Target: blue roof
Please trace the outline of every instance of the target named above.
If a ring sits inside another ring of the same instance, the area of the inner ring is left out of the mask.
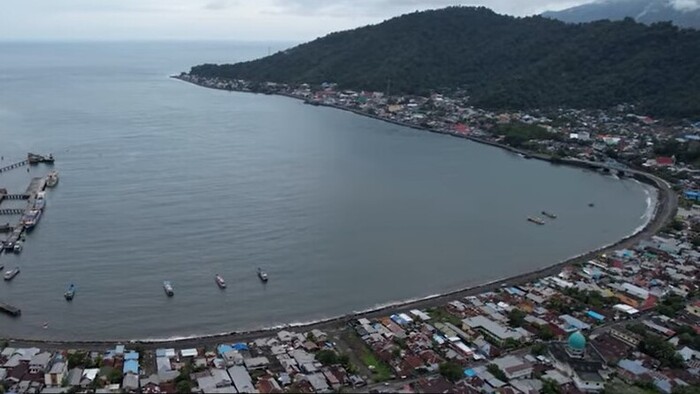
[[[248,350],[248,348],[247,344],[243,343],[236,343],[232,345],[235,350]]]
[[[124,355],[124,359],[127,360],[138,360],[139,358],[139,353],[134,351],[130,351]]]
[[[123,373],[125,374],[129,372],[131,372],[138,375],[139,367],[138,361],[134,360],[126,360],[124,364],[123,369]]]
[[[588,312],[587,310],[587,315],[594,319],[601,321],[605,319],[606,318],[602,315],[596,312],[589,310]]]
[[[559,316],[561,317],[559,318],[564,321],[567,325],[575,329],[582,330],[589,329],[590,325],[574,317],[567,314]]]
[[[229,345],[224,344],[217,346],[217,350],[218,354],[223,355],[223,354],[232,350],[233,350],[233,347]]]
[[[473,377],[476,376],[476,372],[473,369],[469,368],[471,369],[466,369],[463,371],[465,376],[469,377]]]
[[[618,366],[623,369],[635,375],[641,375],[647,372],[649,370],[640,363],[642,362],[627,359],[619,360]]]

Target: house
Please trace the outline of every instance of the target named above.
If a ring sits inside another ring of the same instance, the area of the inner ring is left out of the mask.
[[[259,369],[264,369],[268,364],[269,366],[269,360],[265,357],[256,357],[252,358],[244,359],[244,364],[246,368],[246,369],[250,370]]]
[[[495,344],[501,346],[506,343],[507,340],[521,341],[525,337],[523,333],[505,326],[482,315],[478,315],[478,316],[467,318],[462,321],[464,330],[475,330],[481,332]]]
[[[528,378],[532,375],[533,369],[533,364],[519,357],[513,355],[495,359],[491,362],[498,366],[505,374],[508,379],[517,379]]]
[[[243,366],[234,366],[227,369],[227,371],[233,384],[238,392],[249,393],[258,393],[254,386],[252,382],[252,378],[247,371]]]
[[[48,367],[48,365],[52,357],[51,353],[46,352],[42,352],[37,354],[33,356],[29,362],[29,374],[35,374],[44,373]]]
[[[59,361],[54,363],[49,371],[45,373],[44,380],[46,386],[54,387],[62,385],[63,380],[66,375],[67,371],[67,364],[61,361]]]
[[[697,317],[700,317],[700,301],[697,301],[688,305],[687,304],[686,311],[689,313]]]
[[[131,373],[137,375],[139,374],[139,365],[137,360],[126,360],[123,365],[123,373],[126,374]]]
[[[137,374],[128,373],[123,377],[122,387],[124,390],[135,391],[139,389],[139,378]]]
[[[330,388],[323,374],[319,373],[315,373],[313,374],[305,375],[305,379],[310,383],[313,388],[315,392],[330,392]]]

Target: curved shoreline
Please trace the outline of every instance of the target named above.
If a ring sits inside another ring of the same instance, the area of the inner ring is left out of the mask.
[[[13,346],[38,347],[45,348],[98,350],[124,343],[137,344],[146,349],[161,347],[192,347],[213,346],[225,342],[239,342],[269,336],[282,329],[329,329],[338,328],[357,318],[372,318],[386,315],[389,311],[398,313],[414,309],[422,309],[444,305],[453,300],[494,290],[506,283],[512,285],[523,284],[544,277],[556,274],[565,266],[590,260],[600,254],[634,246],[638,242],[655,234],[674,217],[677,207],[677,195],[666,181],[652,174],[634,170],[624,170],[639,180],[655,187],[658,192],[657,201],[652,216],[643,228],[616,242],[536,270],[506,278],[422,298],[390,303],[365,310],[305,323],[292,323],[252,330],[173,338],[132,340],[122,339],[89,341],[9,338],[0,337],[9,341]],[[447,131],[439,131],[383,118],[352,109],[333,105],[324,105],[361,115],[407,127],[463,138],[555,164],[562,164],[582,168],[608,168],[605,164],[568,159],[555,159],[541,155],[536,155],[504,145]],[[299,99],[298,97],[283,95],[292,98]]]

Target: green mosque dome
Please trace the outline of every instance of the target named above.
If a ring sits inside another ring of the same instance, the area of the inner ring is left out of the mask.
[[[585,350],[586,344],[586,340],[584,336],[578,331],[570,335],[568,339],[568,346],[572,349],[576,350],[581,351]]]

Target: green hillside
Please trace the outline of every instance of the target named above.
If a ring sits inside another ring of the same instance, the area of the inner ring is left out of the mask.
[[[390,80],[391,93],[424,94],[431,91],[449,92],[458,89],[465,89],[474,105],[491,109],[548,107],[607,108],[620,103],[630,103],[651,114],[675,117],[700,116],[700,31],[683,30],[666,23],[647,26],[628,19],[616,22],[604,21],[573,25],[537,16],[522,18],[499,15],[486,8],[451,7],[444,9],[407,14],[378,24],[332,34],[261,59],[229,65],[202,65],[193,67],[189,73],[199,76],[293,83],[337,82],[343,88],[385,91]]]

